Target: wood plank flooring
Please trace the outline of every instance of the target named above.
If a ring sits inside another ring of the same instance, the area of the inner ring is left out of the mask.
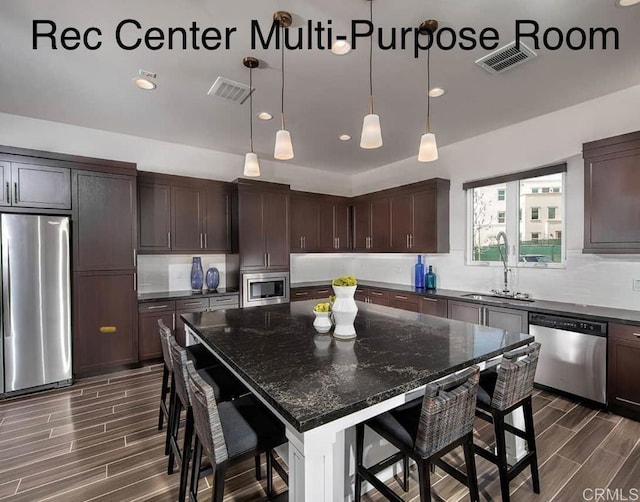
[[[102,501],[107,502],[140,501],[169,502],[177,499],[178,474],[166,475],[167,459],[164,455],[164,432],[156,430],[162,366],[155,365],[109,375],[82,379],[71,387],[0,401],[0,501]],[[538,441],[542,494],[537,497],[533,492],[527,470],[511,482],[512,501],[560,502],[585,500],[582,494],[586,488],[609,488],[627,494],[640,487],[640,423],[592,409],[545,392],[537,392],[534,398],[536,430]],[[266,500],[263,483],[255,480],[252,459],[229,470],[224,501]],[[468,500],[468,492],[463,486],[437,469],[433,479],[433,500]],[[496,467],[476,456],[482,500],[500,500]],[[475,432],[477,441],[492,444],[494,440],[491,426],[479,421]],[[418,500],[417,474],[412,470],[411,490],[403,496],[405,500]],[[211,493],[211,478],[200,481],[200,500],[208,500]],[[463,455],[456,450],[447,457],[451,462],[463,466]],[[275,475],[275,485],[279,494],[286,491],[285,484]],[[377,493],[362,497],[367,501],[383,500]],[[401,493],[397,480],[390,480],[389,484]]]

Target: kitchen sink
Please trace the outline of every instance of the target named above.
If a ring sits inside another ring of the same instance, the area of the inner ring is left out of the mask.
[[[528,298],[522,298],[492,294],[472,293],[460,295],[463,297],[481,301],[496,301],[501,300],[506,303],[515,302],[520,302],[531,303],[535,301],[535,300]]]

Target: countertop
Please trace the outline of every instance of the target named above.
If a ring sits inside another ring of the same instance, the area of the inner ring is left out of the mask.
[[[357,336],[354,340],[336,340],[329,334],[318,334],[312,326],[314,300],[278,305],[181,315],[186,324],[195,331],[220,359],[240,375],[243,380],[277,410],[298,431],[303,432],[406,392],[453,372],[534,341],[530,335],[506,332],[502,330],[375,305],[358,302],[359,311],[355,321]]]
[[[426,297],[438,297],[447,299],[520,309],[525,311],[560,315],[565,314],[572,317],[577,317],[581,319],[608,322],[618,322],[622,324],[640,324],[640,311],[562,302],[534,299],[534,302],[500,298],[476,300],[463,295],[481,292],[477,292],[441,289],[432,290],[418,289],[413,286],[373,281],[358,281],[359,286],[378,288],[402,292],[412,293]],[[331,280],[323,281],[292,283],[290,288],[319,287],[330,285]]]
[[[238,295],[239,291],[238,288],[218,288],[217,290],[198,292],[193,292],[190,290],[180,291],[162,292],[144,293],[138,295],[138,302],[141,303],[155,301],[175,300],[201,298],[208,297],[234,295]]]

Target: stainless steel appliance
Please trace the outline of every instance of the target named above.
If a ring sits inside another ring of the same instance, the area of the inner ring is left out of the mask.
[[[289,272],[267,272],[263,273],[243,273],[241,283],[242,307],[261,306],[282,303],[288,303],[290,300],[289,292],[290,288],[289,283]]]
[[[535,382],[551,389],[555,389],[600,403],[606,403],[606,384],[607,324],[603,322],[584,320],[562,316],[536,313],[529,313],[530,332],[541,345],[540,356],[536,373]]]
[[[70,275],[69,218],[54,216],[1,214],[0,226],[2,251],[2,343],[0,347],[0,394],[15,393],[28,389],[70,384],[72,379],[70,297]]]

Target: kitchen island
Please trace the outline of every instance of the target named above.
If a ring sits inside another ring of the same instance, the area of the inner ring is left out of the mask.
[[[358,303],[359,312],[355,322],[357,337],[352,340],[339,340],[327,335],[318,334],[313,327],[313,300],[290,304],[200,313],[182,314],[190,336],[203,343],[265,403],[285,424],[289,443],[289,501],[332,501],[349,499],[352,488],[351,469],[345,431],[350,437],[353,425],[417,397],[425,384],[533,341],[531,336],[364,303]]]

